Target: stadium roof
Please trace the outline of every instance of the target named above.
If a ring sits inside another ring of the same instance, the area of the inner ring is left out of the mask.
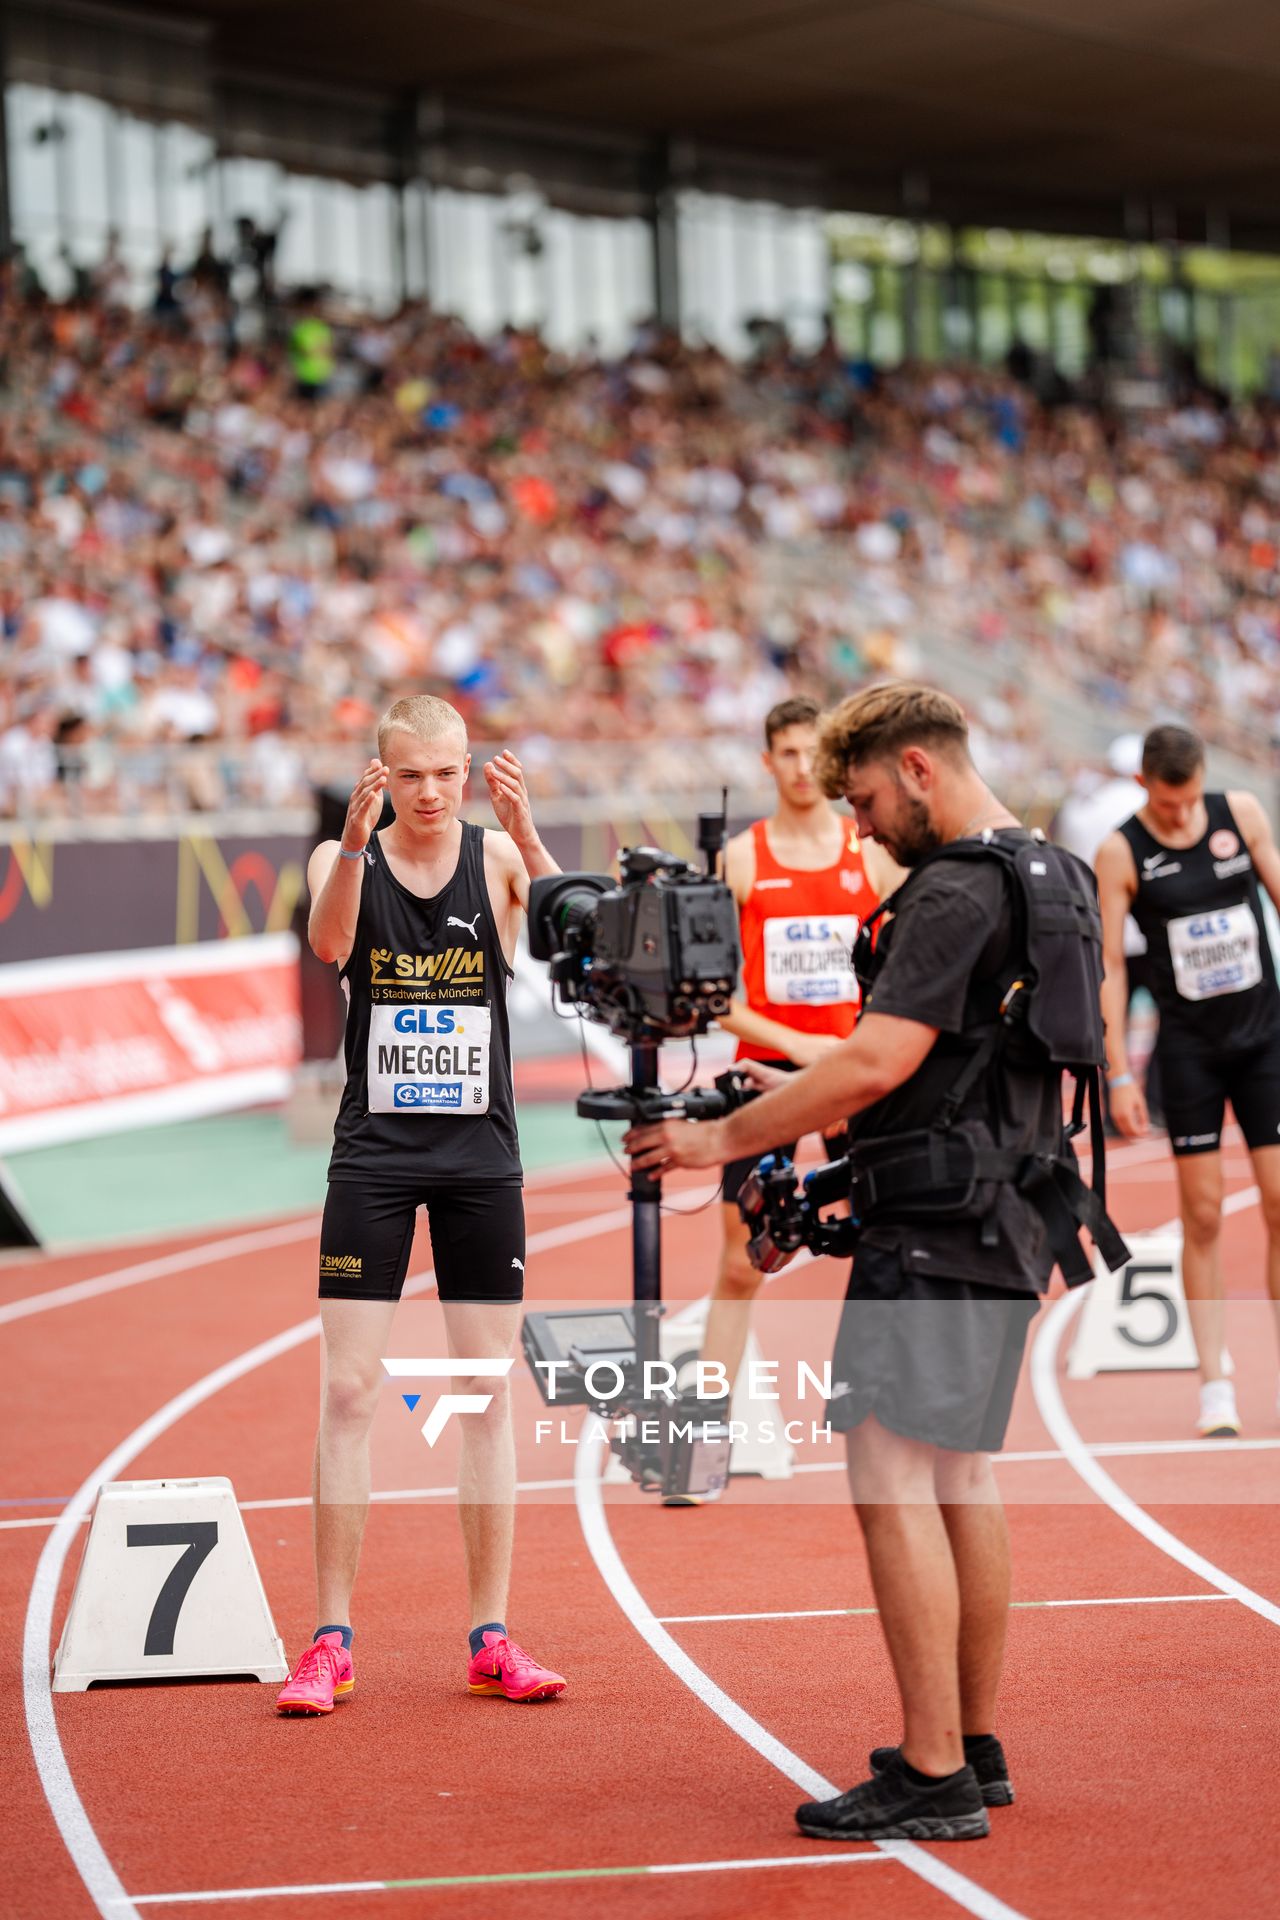
[[[600,129],[628,138],[690,140],[701,172],[703,154],[735,154],[793,181],[791,192],[837,205],[951,220],[1148,236],[1152,206],[1156,235],[1280,247],[1280,44],[1274,0],[360,0],[356,5],[294,0],[142,0],[153,12],[210,22],[216,69],[242,76],[291,75],[401,95],[418,89],[459,110]]]

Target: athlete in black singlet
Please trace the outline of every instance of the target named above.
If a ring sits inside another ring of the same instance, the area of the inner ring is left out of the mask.
[[[1183,1280],[1203,1375],[1199,1428],[1202,1434],[1230,1436],[1240,1431],[1233,1387],[1222,1375],[1223,1294],[1219,1247],[1223,1191],[1220,1147],[1226,1104],[1230,1103],[1252,1159],[1269,1236],[1268,1287],[1280,1315],[1280,989],[1263,916],[1259,882],[1280,906],[1280,855],[1260,803],[1248,792],[1204,793],[1204,748],[1194,733],[1161,725],[1144,742],[1142,776],[1148,802],[1103,843],[1096,860],[1108,966],[1102,1004],[1107,1026],[1111,1111],[1120,1131],[1134,1139],[1147,1131],[1146,1103],[1128,1068],[1125,1047],[1123,922],[1130,910],[1148,942],[1151,987],[1161,1017],[1157,1051],[1167,1125],[1178,1174],[1183,1232]]]
[[[355,785],[341,842],[323,842],[309,862],[311,946],[322,960],[337,963],[347,1002],[344,1091],[337,1120],[320,1248],[320,1294],[326,1365],[313,1487],[319,1628],[277,1701],[282,1713],[321,1714],[352,1687],[350,1601],[369,1500],[368,1432],[385,1378],[381,1362],[409,1263],[418,1206],[426,1208],[450,1354],[463,1357],[450,1389],[485,1403],[459,1421],[459,1501],[471,1602],[470,1691],[522,1700],[558,1695],[566,1683],[509,1641],[504,1622],[512,1547],[515,1459],[507,1381],[490,1374],[469,1378],[466,1360],[503,1358],[514,1340],[523,1292],[525,1237],[506,1000],[517,933],[532,877],[559,871],[536,835],[519,761],[508,751],[484,766],[501,833],[487,832],[458,818],[470,762],[463,719],[448,703],[425,696],[397,701],[379,725],[378,754]],[[385,791],[396,811],[393,824],[377,832]]]

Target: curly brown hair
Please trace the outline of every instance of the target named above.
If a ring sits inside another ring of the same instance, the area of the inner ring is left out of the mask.
[[[902,682],[870,687],[848,697],[821,720],[816,761],[816,776],[829,798],[844,795],[850,768],[874,758],[892,757],[908,746],[917,745],[968,757],[968,721],[959,703],[940,690],[920,684]]]

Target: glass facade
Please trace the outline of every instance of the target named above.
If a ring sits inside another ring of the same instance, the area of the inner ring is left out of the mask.
[[[50,294],[61,297],[71,292],[76,269],[91,269],[103,259],[111,232],[118,234],[120,256],[129,274],[129,294],[134,301],[147,297],[163,248],[172,247],[175,259],[194,257],[203,228],[214,220],[215,152],[210,135],[177,121],[155,122],[86,95],[17,81],[5,90],[11,228]]]
[[[742,356],[750,347],[749,323],[760,318],[781,323],[802,351],[820,343],[830,302],[826,216],[814,210],[793,210],[769,202],[687,190],[677,196],[682,323],[686,334],[706,340],[732,356]]]
[[[1280,338],[1280,260],[1213,249],[1160,247],[992,229],[953,230],[873,216],[834,215],[828,224],[832,255],[832,310],[838,338],[849,353],[881,366],[916,357],[931,360],[953,355],[998,364],[1017,345],[1072,380],[1101,354],[1126,375],[1159,377],[1180,354],[1192,354],[1202,378],[1236,394],[1275,386]]]

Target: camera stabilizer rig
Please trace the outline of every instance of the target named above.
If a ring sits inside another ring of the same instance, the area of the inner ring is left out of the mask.
[[[799,1183],[793,1162],[785,1154],[765,1154],[741,1185],[738,1198],[739,1211],[750,1235],[747,1255],[756,1270],[771,1274],[783,1268],[803,1246],[820,1255],[842,1258],[852,1257],[861,1222],[849,1214],[823,1217],[822,1208],[850,1199],[851,1171],[847,1155],[812,1171]]]
[[[533,957],[550,962],[551,979],[562,1003],[611,1027],[629,1046],[631,1075],[627,1087],[586,1090],[576,1103],[582,1118],[644,1125],[672,1118],[709,1119],[723,1116],[754,1093],[733,1071],[719,1077],[714,1087],[667,1094],[658,1083],[662,1040],[697,1035],[727,1009],[739,962],[736,903],[714,868],[725,839],[725,807],[719,813],[699,816],[698,844],[706,859],[705,873],[667,852],[647,847],[622,850],[620,885],[604,874],[561,874],[532,882],[528,939]],[[729,1426],[706,1402],[677,1390],[674,1370],[661,1360],[661,1178],[631,1169],[633,1301],[630,1309],[526,1315],[522,1331],[524,1352],[548,1406],[586,1405],[614,1426],[611,1447],[643,1490],[708,1498],[721,1490],[729,1474]],[[608,1367],[612,1391],[602,1395],[595,1376]]]

